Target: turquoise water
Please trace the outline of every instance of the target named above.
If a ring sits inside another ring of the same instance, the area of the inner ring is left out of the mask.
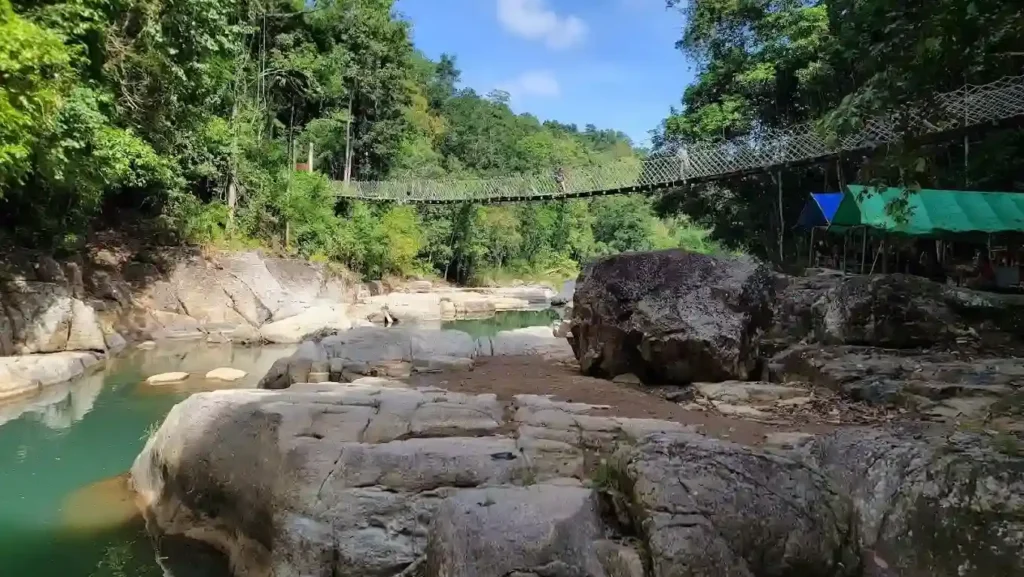
[[[549,326],[560,317],[558,311],[550,309],[532,311],[505,311],[496,313],[492,318],[457,320],[444,323],[441,328],[459,330],[468,333],[475,338],[486,336],[492,336],[501,331],[522,328],[540,326]]]
[[[123,474],[129,469],[152,427],[158,426],[172,406],[193,392],[229,386],[253,386],[277,358],[291,353],[289,348],[240,349],[228,346],[182,345],[157,351],[139,351],[109,363],[105,370],[73,383],[48,389],[39,397],[0,406],[0,574],[4,577],[143,577],[162,575],[133,506]],[[207,370],[227,365],[251,372],[244,380],[234,384],[210,383],[201,377]],[[195,373],[183,385],[152,387],[143,383],[147,376],[175,369]]]
[[[291,353],[291,348],[244,349],[227,345],[181,344],[150,351],[138,351],[110,362],[105,369],[70,384],[48,388],[38,397],[0,405],[0,577],[157,577],[163,574],[127,489],[126,473],[144,444],[149,432],[160,424],[172,406],[194,392],[230,386],[253,386],[276,359]],[[502,330],[549,325],[559,317],[553,310],[500,312],[492,318],[444,323],[444,328],[462,330],[476,337],[490,336]],[[211,383],[201,377],[207,371],[225,365],[251,373],[237,384]],[[180,385],[155,387],[144,384],[145,378],[154,374],[179,370],[193,373],[192,379]],[[176,569],[176,577],[185,577]]]

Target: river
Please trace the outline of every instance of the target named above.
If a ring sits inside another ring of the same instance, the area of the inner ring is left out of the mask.
[[[0,405],[0,577],[157,577],[162,575],[127,487],[126,473],[151,430],[160,424],[172,406],[194,392],[218,388],[254,386],[277,358],[290,354],[294,347],[241,348],[233,346],[177,343],[146,351],[138,350],[110,361],[102,372],[95,373],[70,384],[51,387],[37,397]],[[482,336],[508,329],[551,324],[558,314],[548,310],[500,313],[490,319],[453,321],[443,326]],[[155,387],[143,383],[147,376],[168,371],[192,372],[190,380],[180,385]],[[217,367],[234,367],[250,373],[241,381],[231,384],[206,381],[202,375]]]

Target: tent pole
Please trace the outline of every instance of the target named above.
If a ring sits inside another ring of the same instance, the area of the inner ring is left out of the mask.
[[[867,234],[867,228],[865,225],[862,229],[862,250],[860,270],[860,274],[865,274],[866,260]]]
[[[812,226],[810,236],[810,247],[808,257],[808,267],[811,267],[813,262],[814,249],[814,245],[815,227]]]

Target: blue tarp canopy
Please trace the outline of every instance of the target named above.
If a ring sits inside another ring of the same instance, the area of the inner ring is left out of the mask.
[[[810,198],[803,209],[797,222],[796,226],[806,229],[817,227],[825,227],[829,226],[845,194],[841,192],[810,193]]]

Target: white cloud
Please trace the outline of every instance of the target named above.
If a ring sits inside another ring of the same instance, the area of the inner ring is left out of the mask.
[[[498,0],[498,20],[509,31],[524,38],[543,41],[551,49],[564,49],[581,43],[587,32],[587,24],[575,15],[560,15],[546,6],[544,0]]]
[[[549,71],[530,71],[521,74],[515,78],[498,86],[498,89],[508,92],[512,97],[517,99],[530,96],[545,97],[558,97],[561,93],[561,87],[556,77]]]

